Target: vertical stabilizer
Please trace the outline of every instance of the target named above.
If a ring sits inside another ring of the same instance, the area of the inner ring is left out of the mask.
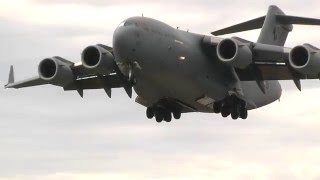
[[[286,15],[276,6],[270,6],[263,25],[261,31],[260,35],[257,42],[260,43],[273,45],[284,46],[285,43],[289,33],[290,32],[292,31],[293,27],[291,24],[284,24],[278,20],[277,16],[280,15]]]

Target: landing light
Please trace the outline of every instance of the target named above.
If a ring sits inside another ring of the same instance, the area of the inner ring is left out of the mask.
[[[179,60],[184,61],[182,60],[186,60],[186,57],[185,56],[181,56],[180,55]]]

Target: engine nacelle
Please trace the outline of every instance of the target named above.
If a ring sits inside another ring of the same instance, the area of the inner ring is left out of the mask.
[[[217,49],[217,53],[218,57],[222,62],[230,65],[237,68],[244,69],[249,66],[252,62],[253,57],[252,52],[248,45],[239,41],[235,39],[224,39],[218,44]]]
[[[38,67],[38,72],[41,79],[48,82],[50,84],[51,84],[64,87],[65,86],[73,82],[74,78],[73,73],[70,66],[72,65],[72,63],[59,57],[54,57],[52,58],[48,58],[41,61]]]
[[[303,74],[311,76],[318,76],[320,72],[320,50],[308,44],[304,44],[304,45],[294,47],[290,52],[289,55],[289,62],[291,66],[292,67],[297,71]]]
[[[92,70],[92,71],[101,75],[107,75],[111,73],[114,69],[114,57],[112,53],[106,49],[98,45],[94,45],[96,46],[90,46],[85,49],[82,54],[82,60],[81,60],[84,67],[85,67]]]

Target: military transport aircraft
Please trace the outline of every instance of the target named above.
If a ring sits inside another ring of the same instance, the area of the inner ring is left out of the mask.
[[[277,6],[270,6],[267,15],[239,24],[213,32],[211,36],[201,35],[179,30],[159,21],[144,17],[132,17],[122,22],[115,30],[113,40],[113,47],[100,44],[87,47],[82,53],[81,63],[74,63],[57,56],[42,60],[37,68],[39,76],[19,82],[14,82],[14,76],[13,67],[11,66],[7,88],[20,88],[48,84],[63,87],[65,91],[76,90],[83,98],[83,90],[92,89],[104,89],[110,98],[112,88],[124,88],[131,99],[133,87],[137,95],[136,102],[146,107],[146,114],[149,119],[155,118],[157,122],[170,122],[172,118],[179,119],[182,113],[195,112],[218,113],[225,117],[230,116],[234,119],[246,119],[250,110],[264,106],[277,100],[281,97],[282,90],[278,80],[292,80],[301,92],[301,79],[318,79],[320,75],[320,49],[309,44],[305,44],[290,48],[284,48],[288,33],[293,29],[293,24],[313,25],[320,25],[320,20],[285,15]],[[224,39],[216,36],[261,28],[261,32],[257,42],[252,42],[236,37]]]

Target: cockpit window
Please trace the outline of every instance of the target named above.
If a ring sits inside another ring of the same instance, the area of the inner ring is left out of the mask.
[[[126,21],[124,21],[122,22],[117,26],[120,27],[125,26]]]
[[[135,21],[128,20],[124,20],[126,21],[121,22],[118,27],[129,26],[137,26],[137,23],[133,22]]]

